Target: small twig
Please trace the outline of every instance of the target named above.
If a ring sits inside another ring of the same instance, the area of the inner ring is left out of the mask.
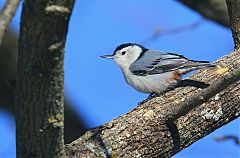
[[[169,110],[169,114],[168,115],[167,113],[165,118],[169,121],[170,120],[175,120],[180,117],[186,114],[191,110],[196,107],[202,104],[212,97],[216,95],[218,93],[229,87],[232,84],[240,80],[240,69],[237,69],[229,74],[222,77],[223,78],[219,80],[214,83],[207,88],[202,90],[201,91],[190,98],[187,99],[181,103],[177,106],[174,106],[173,104],[172,110]]]
[[[233,142],[237,145],[240,145],[240,140],[237,136],[233,135],[230,135],[226,136],[222,136],[214,137],[214,140],[218,142],[229,140],[235,141]]]
[[[235,49],[238,50],[240,49],[240,0],[226,0],[226,1],[228,8],[229,15],[230,19],[230,23],[232,32],[233,40],[234,38]]]
[[[175,35],[175,34],[183,32],[189,30],[194,29],[198,27],[202,24],[204,19],[203,18],[195,22],[187,24],[172,28],[162,28],[160,27],[156,28],[151,36],[139,43],[143,44],[147,44],[145,43],[150,42],[157,39],[158,38],[163,35]]]
[[[1,45],[4,35],[9,24],[17,9],[18,5],[20,1],[21,0],[7,0],[6,4],[5,5],[0,14],[0,45]]]

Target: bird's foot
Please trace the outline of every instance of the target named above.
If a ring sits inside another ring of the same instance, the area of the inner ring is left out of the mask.
[[[148,96],[147,100],[151,99],[158,96],[160,95],[156,93],[152,93]]]

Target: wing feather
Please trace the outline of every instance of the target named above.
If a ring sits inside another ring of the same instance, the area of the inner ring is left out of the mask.
[[[192,62],[183,56],[172,53],[164,53],[157,51],[150,51],[150,50],[146,52],[145,51],[144,55],[132,64],[131,64],[129,68],[132,73],[136,75],[143,76],[163,73],[177,70],[185,68],[187,68],[190,62],[191,64]]]

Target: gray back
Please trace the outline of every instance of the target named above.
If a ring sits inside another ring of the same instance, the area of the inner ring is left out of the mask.
[[[190,61],[186,58],[183,56],[172,53],[165,53],[157,51],[149,50],[148,50],[136,61],[130,65],[129,69],[133,74],[142,76],[149,75],[158,74],[162,73],[176,70],[180,68],[182,68],[188,63],[190,63]]]

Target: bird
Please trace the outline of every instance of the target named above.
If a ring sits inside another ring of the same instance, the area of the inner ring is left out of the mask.
[[[214,67],[216,66],[207,61],[201,61],[191,60],[181,55],[175,53],[163,52],[149,49],[139,44],[135,43],[125,43],[116,47],[116,48],[112,55],[104,55],[100,57],[114,60],[120,68],[124,76],[126,82],[138,91],[143,93],[156,94],[162,94],[176,86],[182,78],[182,76],[192,71],[204,68],[210,67]]]

